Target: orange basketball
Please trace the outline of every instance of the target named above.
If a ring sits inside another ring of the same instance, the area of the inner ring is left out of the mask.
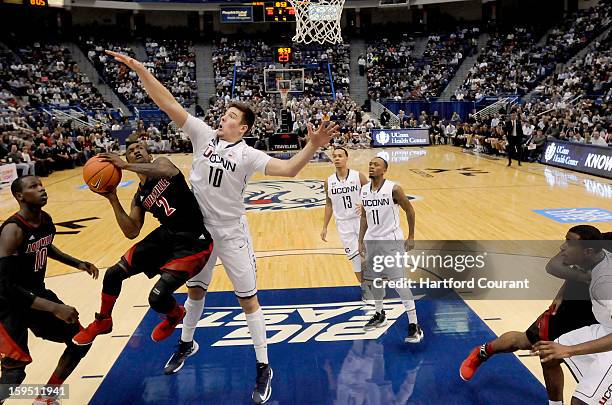
[[[89,189],[97,193],[105,193],[114,190],[121,180],[122,176],[121,170],[111,163],[102,161],[100,157],[91,157],[83,168],[83,178]]]

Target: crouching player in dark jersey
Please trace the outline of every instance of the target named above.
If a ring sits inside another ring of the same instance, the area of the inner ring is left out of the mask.
[[[112,329],[112,309],[120,293],[123,281],[133,275],[144,273],[150,278],[161,275],[149,295],[149,305],[157,312],[167,316],[152,332],[151,337],[156,342],[168,338],[185,315],[185,308],[177,304],[172,294],[188,280],[196,275],[205,266],[212,251],[212,239],[203,224],[203,218],[197,202],[180,170],[168,158],[160,157],[153,161],[142,143],[130,143],[126,150],[127,163],[118,156],[111,154],[100,154],[105,159],[119,168],[137,173],[140,179],[139,188],[132,201],[129,216],[124,210],[119,201],[115,190],[104,195],[112,205],[118,224],[127,238],[135,239],[143,226],[145,211],[151,212],[161,225],[124,254],[118,263],[108,269],[104,276],[100,312],[96,314],[94,322],[74,337],[73,342],[82,346],[91,343],[97,335],[109,333]]]
[[[464,360],[460,367],[460,375],[463,380],[467,381],[471,380],[478,369],[483,363],[494,355],[501,353],[510,353],[519,350],[529,350],[539,341],[547,341],[554,340],[567,333],[597,323],[589,296],[591,276],[590,272],[582,270],[575,266],[566,264],[563,250],[548,262],[546,269],[547,273],[565,281],[550,307],[524,332],[513,331],[504,333],[498,338],[473,349],[469,356]],[[550,364],[542,363],[544,378],[550,405],[562,405],[563,393],[563,384],[562,371],[557,364]],[[598,228],[588,225],[578,225],[569,229],[565,240],[596,240],[602,238]]]
[[[38,337],[55,342],[63,343],[67,346],[47,384],[48,395],[36,399],[35,404],[56,404],[52,386],[61,385],[72,372],[91,346],[76,346],[72,341],[73,336],[79,332],[78,311],[74,308],[65,304],[51,291],[46,289],[44,281],[48,257],[91,274],[94,278],[98,278],[98,270],[93,264],[76,259],[60,251],[53,243],[56,229],[50,216],[41,209],[47,202],[47,194],[39,178],[34,176],[24,176],[15,180],[11,186],[12,194],[19,203],[21,209],[5,221],[0,228],[0,352],[1,364],[0,387],[0,403],[4,402],[14,388],[20,385],[26,376],[25,367],[32,362],[28,347],[28,328]]]

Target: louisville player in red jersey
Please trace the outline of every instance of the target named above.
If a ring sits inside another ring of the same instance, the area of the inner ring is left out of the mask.
[[[32,361],[28,347],[28,328],[38,337],[67,345],[47,385],[47,389],[62,384],[89,350],[90,346],[76,346],[71,340],[80,329],[77,310],[63,303],[53,291],[46,289],[44,281],[48,257],[70,266],[86,272],[97,278],[98,270],[93,264],[74,258],[60,251],[53,243],[56,229],[50,216],[41,209],[47,204],[47,194],[39,178],[35,176],[24,176],[15,180],[11,186],[12,194],[19,203],[21,209],[5,221],[0,228],[0,356],[1,360],[0,389],[0,405],[10,394],[12,389],[20,385],[26,377],[25,367]],[[56,404],[54,394],[36,399],[35,404]]]
[[[161,275],[149,295],[149,305],[157,312],[167,316],[153,331],[150,337],[155,341],[160,341],[170,336],[185,314],[183,306],[178,305],[173,296],[175,291],[204,267],[212,251],[212,239],[203,224],[203,218],[197,202],[180,170],[168,158],[160,157],[153,161],[143,144],[134,142],[128,145],[126,151],[127,163],[115,154],[100,154],[102,158],[121,169],[136,172],[140,179],[139,187],[132,201],[129,216],[125,211],[119,201],[115,190],[104,195],[109,201],[114,211],[117,222],[127,238],[132,239],[137,237],[143,225],[146,210],[151,212],[161,225],[141,241],[137,243],[124,254],[118,263],[108,269],[104,276],[100,311],[90,325],[73,338],[74,343],[81,345],[90,344],[97,335],[109,333],[112,329],[112,311],[124,280],[137,274],[144,273],[150,278]]]

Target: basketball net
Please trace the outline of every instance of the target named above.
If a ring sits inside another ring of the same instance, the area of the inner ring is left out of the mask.
[[[336,44],[342,43],[340,21],[345,0],[289,0],[295,11],[296,19],[296,34],[292,39],[294,42],[308,44],[314,42],[321,44],[327,43]]]
[[[283,108],[286,108],[287,106],[287,100],[289,91],[288,87],[287,89],[279,89],[279,92],[281,96]]]

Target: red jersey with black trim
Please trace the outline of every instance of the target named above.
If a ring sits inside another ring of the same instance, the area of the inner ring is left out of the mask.
[[[17,213],[14,214],[4,222],[0,228],[0,233],[7,224],[13,223],[20,227],[23,233],[23,239],[17,250],[16,255],[18,259],[18,270],[13,275],[15,284],[35,294],[45,290],[44,280],[46,271],[48,248],[52,245],[54,237],[56,233],[56,228],[49,214],[42,210],[42,219],[40,225],[36,227],[25,220],[22,216]]]
[[[210,236],[204,226],[203,217],[196,199],[188,185],[183,174],[180,172],[171,178],[149,179],[143,184],[140,184],[134,198],[136,204],[152,214],[160,223],[171,231],[176,232],[200,233],[210,240]]]

